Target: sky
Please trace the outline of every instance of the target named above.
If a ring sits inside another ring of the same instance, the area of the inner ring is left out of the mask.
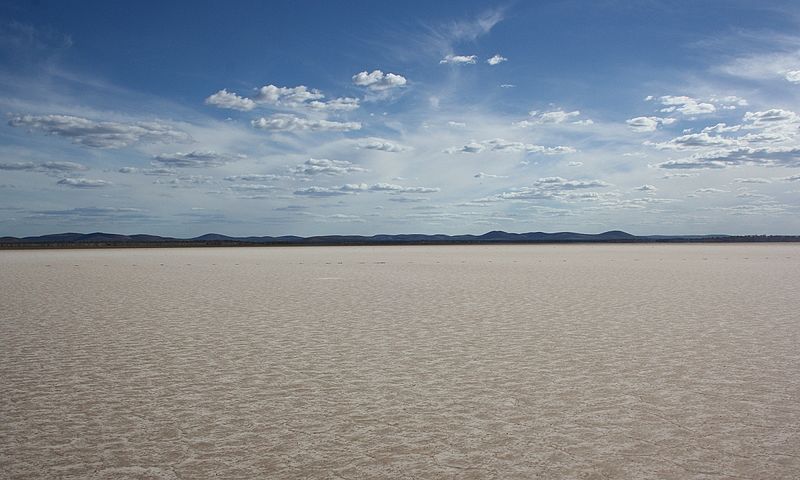
[[[480,234],[491,230],[600,232],[619,229],[635,234],[800,234],[800,3],[789,1],[580,1],[438,2],[312,1],[160,2],[8,0],[0,3],[0,193],[0,235],[24,236],[61,232],[143,233],[187,237],[213,232],[231,235],[295,235],[408,233]]]

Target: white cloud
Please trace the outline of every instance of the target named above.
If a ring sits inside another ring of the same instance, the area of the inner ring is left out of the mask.
[[[791,83],[800,84],[800,70],[793,70],[791,71],[787,71],[784,76],[785,79]]]
[[[502,56],[498,54],[496,54],[489,59],[488,58],[486,62],[490,65],[494,66],[499,64],[508,60],[507,58]]]
[[[152,168],[142,169],[134,167],[126,166],[128,167],[122,167],[117,170],[120,173],[129,174],[133,174],[140,173],[144,175],[153,176],[173,176],[178,174],[178,171],[170,168]]]
[[[321,111],[350,111],[358,109],[360,105],[359,99],[350,97],[341,97],[326,102],[314,100],[307,104],[310,109]]]
[[[793,111],[781,109],[770,109],[765,111],[751,112],[746,112],[743,118],[746,128],[771,128],[769,129],[788,127],[796,133],[797,124],[800,124],[800,117]]]
[[[744,143],[738,139],[713,135],[704,132],[699,133],[683,135],[672,139],[666,142],[649,144],[661,149],[680,149],[693,148],[716,147],[735,147],[740,146]]]
[[[441,190],[437,188],[419,187],[407,187],[385,183],[378,183],[370,185],[363,183],[357,184],[347,184],[339,186],[328,187],[314,186],[294,191],[295,196],[296,195],[324,197],[354,194],[362,192],[377,192],[402,193],[433,193]]]
[[[106,187],[112,185],[111,182],[106,181],[98,179],[80,178],[63,178],[57,182],[57,184],[67,186],[74,188],[95,188]]]
[[[295,166],[292,170],[293,174],[308,175],[314,175],[321,174],[338,176],[349,173],[366,172],[367,170],[357,166],[348,161],[321,159],[317,159],[311,158],[302,164]]]
[[[768,147],[743,147],[726,150],[716,150],[694,155],[686,159],[668,161],[656,165],[660,168],[673,169],[719,169],[731,166],[750,165],[795,167],[800,167],[800,147],[788,146],[770,146]]]
[[[83,171],[88,170],[88,167],[82,164],[74,162],[56,161],[52,161],[50,162],[46,162],[39,165],[39,168],[45,170],[62,172],[79,171]]]
[[[447,124],[448,126],[456,128],[462,128],[466,127],[466,123],[462,122],[452,121],[448,121]]]
[[[238,192],[267,192],[276,190],[278,187],[274,185],[257,184],[251,183],[245,184],[233,184],[227,187],[230,190]]]
[[[352,76],[352,80],[355,85],[365,87],[369,90],[374,91],[384,91],[396,88],[404,87],[407,83],[407,79],[401,75],[392,73],[384,73],[380,70],[375,70],[370,73],[363,71]]]
[[[702,102],[694,98],[687,96],[676,96],[668,95],[660,97],[660,103],[666,107],[659,110],[666,113],[673,112],[677,112],[687,116],[699,115],[712,113],[716,111],[715,105],[711,103]]]
[[[800,181],[800,174],[796,175],[794,175],[781,178],[780,180],[788,182],[793,182]]]
[[[135,122],[131,123],[109,122],[98,122],[84,118],[68,115],[14,115],[8,122],[10,126],[26,128],[42,131],[47,134],[68,138],[74,143],[89,147],[100,148],[121,148],[139,142],[159,142],[164,143],[187,142],[192,139],[187,133],[166,124],[157,122]]]
[[[498,138],[496,139],[485,140],[480,142],[472,141],[460,147],[451,147],[444,150],[444,153],[452,154],[457,153],[480,153],[484,151],[495,151],[537,153],[546,155],[550,155],[574,153],[576,150],[571,147],[565,146],[547,147],[539,145],[522,143],[523,142],[509,142]]]
[[[673,118],[667,118],[652,116],[647,117],[637,117],[626,120],[627,124],[632,131],[639,132],[651,132],[656,130],[659,126],[668,125],[673,123],[677,120]]]
[[[443,64],[453,64],[458,65],[471,64],[475,64],[477,60],[477,55],[453,55],[451,54],[446,56],[438,63]]]
[[[0,170],[36,171],[45,172],[64,172],[85,171],[89,169],[88,167],[82,164],[74,162],[58,161],[52,161],[37,164],[29,162],[0,163]]]
[[[232,109],[242,111],[249,111],[255,108],[256,104],[252,99],[239,96],[235,93],[222,89],[215,93],[205,99],[205,103],[220,108]]]
[[[517,86],[513,84],[501,84],[500,87],[503,88],[514,88]]]
[[[0,170],[4,170],[11,171],[18,170],[23,171],[28,170],[32,170],[36,168],[36,164],[32,162],[7,162],[3,163],[0,163]]]
[[[634,188],[634,190],[639,191],[650,192],[654,192],[658,190],[655,186],[649,184],[645,184],[638,187]]]
[[[730,95],[721,97],[713,96],[708,101],[713,104],[724,110],[733,110],[739,107],[749,106],[749,102],[745,99],[734,95]]]
[[[767,184],[772,183],[770,179],[760,178],[755,177],[753,178],[735,178],[734,181],[735,183],[756,184]]]
[[[753,54],[737,58],[732,61],[715,68],[726,74],[737,77],[753,80],[767,80],[775,78],[782,78],[788,80],[787,74],[796,70],[800,62],[800,52],[796,51],[788,52],[776,52],[765,54]]]
[[[595,188],[604,188],[611,185],[601,180],[570,180],[560,177],[544,177],[535,181],[532,186],[524,187],[501,193],[495,196],[497,199],[506,200],[525,200],[580,199],[594,199],[601,198],[603,195],[593,192],[575,192],[577,191]]]
[[[368,191],[377,191],[399,193],[432,193],[439,192],[440,188],[418,187],[406,187],[398,185],[385,183],[376,183],[368,187]]]
[[[728,191],[720,189],[709,187],[707,188],[701,188],[696,190],[697,193],[712,193],[710,194],[719,193],[728,193]]]
[[[546,112],[535,111],[537,110],[529,112],[530,119],[512,123],[515,126],[524,128],[537,125],[560,124],[570,121],[569,123],[577,125],[589,125],[593,123],[591,120],[572,120],[581,115],[579,110],[567,112],[560,109]]]
[[[271,181],[288,179],[293,178],[288,176],[271,174],[245,174],[241,175],[237,175],[227,176],[222,179],[229,181],[252,181],[256,182],[263,181]]]
[[[307,108],[318,111],[329,112],[350,111],[358,109],[360,105],[359,99],[350,97],[337,98],[327,101],[321,100],[326,97],[322,92],[316,89],[311,89],[302,85],[294,87],[280,87],[270,84],[257,89],[253,98],[246,98],[223,89],[210,96],[205,100],[206,104],[218,107],[243,111],[250,111],[260,105],[267,105],[275,107],[292,109]]]
[[[271,84],[262,87],[258,89],[254,100],[259,103],[264,103],[274,105],[296,106],[307,102],[324,98],[324,96],[318,89],[311,89],[302,85],[295,87],[278,87]]]
[[[719,123],[712,126],[706,127],[702,129],[701,133],[714,133],[718,134],[730,132],[736,132],[741,129],[741,125],[737,125],[729,126],[725,123]]]
[[[575,161],[571,161],[566,164],[570,167],[578,167],[583,166],[583,162]]]
[[[508,176],[497,175],[493,174],[489,174],[482,172],[480,172],[472,176],[475,178],[486,178],[499,179],[508,178]]]
[[[371,140],[363,142],[357,144],[357,147],[363,149],[376,150],[380,151],[396,153],[405,151],[410,149],[408,147],[391,142],[386,140],[380,139],[371,139]]]
[[[690,159],[686,160],[672,160],[660,163],[656,165],[658,168],[669,169],[719,169],[726,168],[726,164],[723,162],[715,160],[693,160]]]
[[[299,130],[322,131],[344,131],[359,130],[362,126],[360,122],[342,122],[323,120],[309,119],[288,114],[277,114],[270,117],[264,117],[251,121],[253,127],[265,130],[276,131],[292,131]]]
[[[242,159],[247,157],[239,155],[229,155],[212,152],[193,151],[186,153],[178,152],[170,154],[160,154],[153,157],[154,161],[162,165],[180,168],[203,168],[218,167],[234,161]]]

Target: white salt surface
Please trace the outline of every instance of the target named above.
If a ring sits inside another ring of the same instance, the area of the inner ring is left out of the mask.
[[[359,247],[0,251],[0,478],[190,479],[197,478],[660,478],[800,478],[800,245],[667,245]]]

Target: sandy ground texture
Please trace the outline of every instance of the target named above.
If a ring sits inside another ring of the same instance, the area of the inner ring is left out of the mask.
[[[800,245],[661,245],[251,248],[29,251],[0,251],[0,478],[174,479],[221,478],[585,478],[717,479],[722,478],[800,478]]]

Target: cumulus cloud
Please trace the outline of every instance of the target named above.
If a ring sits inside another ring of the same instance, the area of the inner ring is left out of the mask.
[[[120,173],[131,174],[140,173],[145,175],[154,176],[170,176],[177,175],[178,172],[176,170],[169,168],[151,168],[143,169],[127,166],[129,167],[123,167],[117,170]]]
[[[360,122],[343,122],[313,119],[310,119],[288,114],[277,114],[270,117],[264,117],[251,121],[251,125],[256,128],[272,131],[337,131],[342,132],[355,130],[359,130],[362,126]]]
[[[112,185],[111,182],[106,181],[98,179],[80,178],[63,178],[57,182],[57,184],[66,186],[74,188],[79,188],[84,189],[106,187]]]
[[[355,85],[365,87],[369,90],[374,91],[385,91],[397,88],[404,87],[407,83],[407,79],[401,75],[392,73],[385,73],[380,70],[375,70],[371,72],[363,71],[353,75],[352,80]]]
[[[498,54],[496,54],[489,59],[488,58],[486,62],[490,65],[494,66],[499,64],[508,60],[507,58],[502,56]]]
[[[770,109],[765,111],[750,112],[746,112],[743,118],[744,128],[763,128],[768,129],[789,127],[794,130],[800,122],[800,117],[793,111],[781,109]]]
[[[209,151],[208,152],[194,151],[187,153],[180,152],[169,154],[160,154],[153,157],[154,161],[161,165],[180,168],[203,168],[218,167],[234,161],[242,159],[247,157],[240,155],[227,155]]]
[[[736,132],[741,129],[741,125],[737,125],[729,126],[725,123],[719,123],[712,126],[705,127],[700,131],[703,133],[714,133],[718,134],[730,132]]]
[[[785,79],[791,83],[800,84],[800,70],[793,70],[791,71],[787,71],[784,76]]]
[[[735,183],[754,184],[767,184],[771,183],[771,180],[765,178],[761,178],[756,177],[752,178],[735,178],[734,181]]]
[[[296,195],[324,197],[354,194],[361,192],[385,192],[401,194],[404,193],[433,193],[441,190],[437,188],[419,187],[407,187],[393,184],[383,183],[378,183],[370,185],[363,183],[356,184],[347,184],[339,186],[328,187],[314,186],[294,191],[295,196]]]
[[[88,170],[88,167],[82,164],[73,162],[59,161],[52,161],[50,162],[46,162],[39,165],[39,168],[44,170],[58,172],[64,172],[83,171]]]
[[[453,55],[451,54],[446,56],[438,63],[443,64],[453,64],[457,65],[470,64],[475,64],[477,60],[477,55]]]
[[[365,191],[368,189],[368,185],[364,183],[358,184],[347,184],[340,186],[329,187],[313,186],[301,189],[295,190],[293,194],[297,195],[319,197],[337,196],[353,194],[359,192]]]
[[[294,87],[280,87],[270,84],[258,89],[254,98],[255,102],[277,105],[295,106],[310,101],[323,99],[324,95],[317,89],[311,89],[302,85]]]
[[[205,99],[205,104],[223,108],[244,111],[249,111],[255,108],[256,104],[252,99],[239,96],[236,93],[228,92],[225,88],[215,93]]]
[[[451,147],[444,150],[444,153],[452,154],[457,153],[480,153],[486,151],[495,151],[515,153],[517,152],[536,153],[547,155],[566,154],[576,152],[574,148],[566,146],[547,147],[539,145],[522,143],[523,142],[511,142],[498,138],[478,142],[472,141],[460,147]]]
[[[235,175],[223,177],[225,181],[251,181],[255,182],[264,181],[272,181],[288,179],[293,177],[271,174],[245,174],[243,175]]]
[[[308,107],[314,110],[323,111],[350,111],[358,109],[360,105],[359,99],[350,97],[341,97],[326,102],[314,100],[308,103]]]
[[[576,125],[589,125],[593,123],[590,119],[582,120],[575,119],[581,114],[579,110],[569,112],[559,109],[557,110],[542,112],[536,110],[529,112],[529,119],[513,123],[514,126],[524,128],[539,125],[547,125],[569,123]]]
[[[311,89],[303,85],[292,87],[281,87],[270,84],[256,89],[253,98],[242,97],[235,93],[223,89],[205,99],[205,103],[221,108],[233,109],[243,111],[250,111],[261,105],[266,105],[279,108],[290,109],[306,108],[317,111],[326,112],[353,111],[359,108],[360,102],[357,98],[347,97],[336,98],[328,101],[324,101],[325,95],[317,89]]]
[[[366,172],[367,170],[351,163],[348,161],[323,159],[317,159],[311,158],[302,164],[295,166],[292,170],[293,174],[308,175],[316,175],[321,174],[338,176],[349,173]]]
[[[498,194],[494,197],[501,200],[533,200],[538,199],[542,200],[553,199],[588,199],[599,198],[602,196],[596,192],[575,192],[577,191],[596,188],[604,188],[611,185],[601,180],[570,180],[560,177],[544,177],[537,180],[530,186],[522,187]]]
[[[800,147],[788,146],[773,146],[769,147],[744,147],[727,150],[716,150],[694,155],[686,159],[668,161],[656,165],[660,168],[675,169],[719,169],[731,166],[750,165],[800,167]]]
[[[37,165],[32,162],[7,162],[3,163],[0,163],[0,170],[14,171],[15,170],[23,171],[30,170],[34,170]]]
[[[736,147],[742,145],[742,141],[738,139],[714,135],[712,136],[705,132],[683,135],[672,139],[666,142],[648,144],[660,149],[683,149],[694,148],[717,147]]]
[[[193,188],[199,185],[204,185],[214,183],[214,177],[203,175],[184,175],[173,178],[167,180],[159,178],[153,183],[158,184],[164,184],[174,188]]]
[[[508,178],[508,176],[504,176],[492,174],[484,173],[485,172],[480,172],[472,176],[475,178],[486,178],[499,179]]]
[[[32,213],[37,215],[59,217],[106,217],[111,220],[126,219],[134,219],[143,218],[146,216],[141,209],[126,207],[78,207],[73,209],[36,211]]]
[[[246,184],[233,184],[229,186],[228,185],[228,189],[238,192],[259,192],[272,191],[278,189],[278,187],[274,185],[257,184],[251,183]]]
[[[56,173],[63,173],[79,171],[85,171],[89,169],[88,167],[80,163],[63,161],[51,161],[42,163],[24,162],[0,163],[0,170],[32,171]]]
[[[721,169],[726,167],[725,163],[720,161],[699,159],[697,160],[688,159],[686,160],[672,160],[656,164],[657,168],[670,169]]]
[[[633,189],[637,191],[650,192],[654,192],[658,190],[655,186],[648,184],[644,184],[644,185],[637,187]]]
[[[167,124],[156,122],[135,122],[131,123],[109,122],[99,122],[75,116],[65,115],[14,115],[8,122],[10,126],[42,131],[46,134],[68,138],[74,143],[89,147],[100,148],[121,148],[139,142],[157,142],[164,143],[187,142],[192,139],[188,134]]]
[[[667,118],[652,116],[645,116],[641,117],[637,117],[626,120],[627,124],[632,131],[639,132],[650,132],[655,131],[658,127],[674,123],[677,120],[673,118]]]
[[[677,112],[687,116],[691,116],[713,113],[717,110],[714,104],[700,101],[695,98],[687,96],[679,96],[667,95],[660,97],[660,102],[664,107],[659,111],[666,113]]]
[[[705,188],[701,188],[696,190],[697,193],[712,193],[710,194],[717,193],[728,193],[728,191],[720,189],[709,187]]]
[[[739,107],[748,106],[749,104],[747,100],[743,98],[737,96],[731,95],[719,97],[714,96],[709,99],[709,102],[724,110],[733,110]]]
[[[439,192],[440,188],[418,187],[408,187],[386,183],[376,183],[368,187],[369,192],[370,191],[402,193],[430,193]]]
[[[358,148],[388,152],[396,153],[405,151],[409,149],[408,147],[391,142],[386,140],[380,139],[368,139],[368,141],[364,141],[357,144]]]

